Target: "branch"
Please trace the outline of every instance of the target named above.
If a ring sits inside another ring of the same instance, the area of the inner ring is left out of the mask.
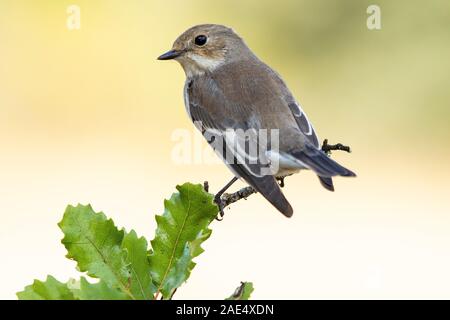
[[[325,139],[321,148],[322,151],[329,155],[331,154],[331,151],[337,150],[346,152],[351,153],[351,150],[349,146],[346,146],[340,143],[333,145],[329,145],[328,143],[328,139]]]
[[[220,209],[220,217],[223,217],[224,213],[223,214],[223,209],[236,202],[242,199],[247,199],[251,195],[258,192],[252,187],[248,186],[233,193],[224,193],[220,199],[220,203],[217,203]],[[328,139],[325,139],[322,145],[321,150],[327,154],[327,155],[331,155],[331,151],[344,151],[350,153],[351,151],[350,147],[340,143],[333,145],[328,144]],[[281,188],[283,188],[285,184],[284,183],[285,176],[282,177],[275,177],[279,182]],[[209,185],[207,181],[204,182],[204,187],[207,192],[209,191]]]
[[[222,208],[224,208],[235,202],[236,202],[242,199],[245,199],[251,195],[257,192],[253,187],[249,186],[245,187],[234,193],[224,193],[221,199],[223,206]]]

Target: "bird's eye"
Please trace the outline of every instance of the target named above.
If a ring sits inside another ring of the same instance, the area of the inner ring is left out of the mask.
[[[197,46],[203,46],[205,45],[207,41],[207,37],[204,35],[200,35],[196,37],[194,41]]]

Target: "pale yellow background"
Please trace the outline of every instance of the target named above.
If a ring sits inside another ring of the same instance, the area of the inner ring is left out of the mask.
[[[184,75],[177,63],[155,61],[157,56],[167,50],[182,31],[195,24],[210,22],[231,25],[261,58],[281,73],[309,115],[321,137],[352,145],[353,154],[335,153],[333,157],[359,174],[357,179],[336,179],[336,193],[330,193],[322,188],[312,173],[306,172],[288,179],[285,193],[295,209],[294,217],[287,220],[258,195],[232,206],[222,223],[212,223],[213,233],[188,283],[177,292],[176,298],[202,299],[223,298],[232,292],[241,280],[253,281],[256,288],[253,297],[265,299],[324,298],[450,298],[450,149],[448,145],[450,109],[450,1],[377,1],[382,11],[382,31],[369,31],[366,26],[368,1],[222,1],[0,0],[0,298],[15,299],[15,293],[36,278],[43,279],[49,273],[64,281],[77,276],[74,263],[64,258],[65,250],[60,241],[62,234],[56,226],[67,204],[89,203],[115,220],[119,225],[152,239],[155,226],[154,215],[162,212],[162,200],[173,192],[176,183],[209,181],[213,191],[219,189],[232,175],[223,165],[176,165],[171,158],[173,130],[192,128],[184,110],[182,95]],[[81,31],[69,31],[66,26],[68,4],[81,6]]]

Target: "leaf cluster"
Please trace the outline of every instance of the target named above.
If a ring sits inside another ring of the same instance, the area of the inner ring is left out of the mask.
[[[129,233],[124,229],[119,229],[103,212],[95,212],[90,205],[67,206],[62,221],[58,224],[64,235],[62,243],[67,250],[67,258],[76,262],[78,270],[85,274],[77,280],[70,280],[64,283],[49,275],[45,281],[36,280],[17,295],[19,299],[28,300],[138,300],[171,299],[176,290],[188,279],[195,265],[194,259],[203,252],[202,243],[210,237],[212,231],[209,226],[218,213],[218,208],[213,201],[213,196],[205,191],[201,185],[186,183],[177,187],[177,192],[164,202],[164,214],[156,216],[157,227],[154,238],[150,243],[143,237],[139,237],[133,229]],[[237,289],[230,299],[248,299],[253,287],[248,283]]]

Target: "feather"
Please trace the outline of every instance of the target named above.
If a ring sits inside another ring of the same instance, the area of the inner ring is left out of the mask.
[[[288,153],[296,158],[299,162],[315,172],[318,176],[323,177],[343,176],[348,177],[356,177],[355,173],[337,163],[337,162],[328,157],[324,152],[320,150],[308,143],[307,142],[302,150],[292,150]]]

